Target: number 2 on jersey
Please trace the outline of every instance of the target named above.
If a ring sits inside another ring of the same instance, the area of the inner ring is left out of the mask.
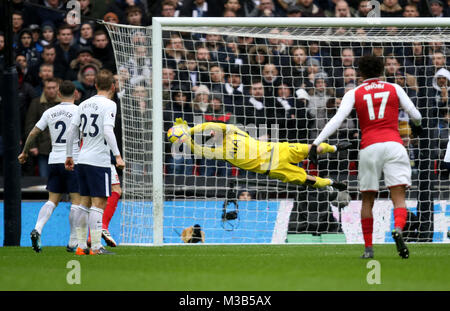
[[[99,115],[97,114],[91,114],[90,117],[92,119],[91,126],[92,127],[94,128],[94,132],[89,132],[89,136],[92,137],[96,137],[99,132],[99,128],[96,122]],[[83,137],[86,137],[87,136],[87,132],[86,134],[85,131],[88,120],[87,116],[85,114],[81,114],[80,119],[81,117],[82,127],[82,133]]]
[[[382,99],[378,114],[378,119],[380,119],[384,118],[384,113],[388,100],[390,93],[391,92],[388,91],[384,92],[374,93],[373,96],[376,99],[380,98]],[[374,120],[375,119],[375,115],[372,97],[372,94],[365,94],[363,97],[367,104],[369,114],[369,118],[370,120]]]

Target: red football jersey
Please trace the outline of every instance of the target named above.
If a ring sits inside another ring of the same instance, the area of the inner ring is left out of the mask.
[[[355,107],[359,120],[359,124],[362,134],[360,149],[376,143],[391,141],[402,143],[398,128],[399,100],[395,86],[393,84],[375,79],[366,80],[366,81],[355,90]]]

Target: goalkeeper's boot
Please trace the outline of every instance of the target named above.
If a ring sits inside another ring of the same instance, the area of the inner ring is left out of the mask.
[[[41,252],[42,252],[40,235],[38,231],[35,229],[33,229],[30,235],[32,243],[33,250],[38,253]]]
[[[76,251],[77,247],[77,245],[73,246],[73,247],[69,245],[66,246],[66,251],[72,253],[74,253]]]
[[[115,253],[108,250],[103,247],[100,248],[96,250],[92,251],[92,254],[90,255],[115,255]]]
[[[397,249],[399,256],[405,259],[409,258],[409,251],[405,244],[403,240],[402,234],[402,230],[399,228],[395,228],[392,232],[392,236],[396,244]]]
[[[339,143],[335,145],[337,149],[336,151],[338,152],[339,151],[347,150],[351,148],[352,147],[352,143],[347,141],[342,141],[344,142],[339,142]]]
[[[343,182],[336,181],[332,179],[331,178],[332,182],[331,186],[336,189],[340,191],[344,191],[347,190],[347,184]]]
[[[372,247],[366,247],[364,252],[362,256],[359,257],[362,259],[369,259],[374,258],[374,254],[373,249]]]
[[[108,246],[113,247],[117,247],[117,244],[107,229],[102,229],[102,237],[107,245]]]
[[[92,255],[93,253],[93,251],[89,248],[83,249],[79,247],[77,247],[75,254],[76,255]]]

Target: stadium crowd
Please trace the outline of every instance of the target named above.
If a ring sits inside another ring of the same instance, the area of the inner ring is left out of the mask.
[[[427,121],[423,142],[429,146],[432,153],[428,158],[442,159],[448,141],[450,114],[448,103],[450,72],[446,69],[450,61],[448,46],[442,42],[412,43],[366,43],[303,41],[287,39],[272,39],[173,32],[165,32],[164,36],[163,67],[163,99],[165,130],[169,128],[176,117],[182,117],[191,125],[196,120],[203,122],[221,122],[246,125],[278,125],[280,140],[309,142],[334,114],[343,95],[362,82],[356,71],[356,61],[361,55],[372,54],[385,56],[385,80],[401,84]],[[102,67],[111,70],[115,75],[117,92],[115,98],[118,108],[115,132],[120,146],[122,134],[120,115],[120,97],[131,95],[136,102],[137,113],[149,118],[150,43],[139,31],[133,34],[133,55],[118,71],[110,38],[105,28],[96,20],[139,26],[149,26],[153,16],[175,17],[366,17],[371,8],[368,0],[167,0],[156,1],[136,0],[112,0],[106,1],[80,0],[81,22],[72,26],[67,24],[67,0],[14,0],[13,26],[15,59],[19,78],[18,98],[22,142],[45,110],[60,102],[56,92],[61,80],[74,80],[79,94],[76,104],[96,94],[95,75]],[[380,7],[382,17],[450,17],[450,1],[434,0],[383,0]],[[165,173],[222,176],[240,173],[222,161],[172,157],[169,142],[166,146]],[[48,155],[51,148],[48,130],[30,151],[33,159],[23,166],[23,176],[46,176]],[[411,138],[407,116],[400,113],[399,126],[405,145],[409,147],[412,165],[418,156],[418,141]],[[355,142],[355,151],[358,146],[358,125],[354,119],[349,119],[340,129],[334,139],[346,139]],[[348,161],[329,161],[328,168],[355,171],[357,152],[349,152]],[[4,33],[0,33],[0,68],[4,60]],[[330,36],[342,34],[346,30],[330,29]],[[3,151],[0,135],[0,157]],[[119,86],[128,86],[121,90]]]

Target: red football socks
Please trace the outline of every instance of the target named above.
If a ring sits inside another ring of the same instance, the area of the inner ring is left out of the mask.
[[[407,217],[407,209],[403,207],[401,208],[395,208],[393,212],[394,214],[394,224],[395,228],[400,228],[402,231],[406,223]]]
[[[110,221],[114,214],[120,197],[119,193],[115,192],[112,192],[110,197],[109,197],[107,201],[107,205],[104,211],[102,221],[102,229],[108,229]]]
[[[363,218],[365,219],[361,219],[362,231],[364,238],[365,243],[365,247],[372,247],[372,243],[373,227],[373,218]]]

